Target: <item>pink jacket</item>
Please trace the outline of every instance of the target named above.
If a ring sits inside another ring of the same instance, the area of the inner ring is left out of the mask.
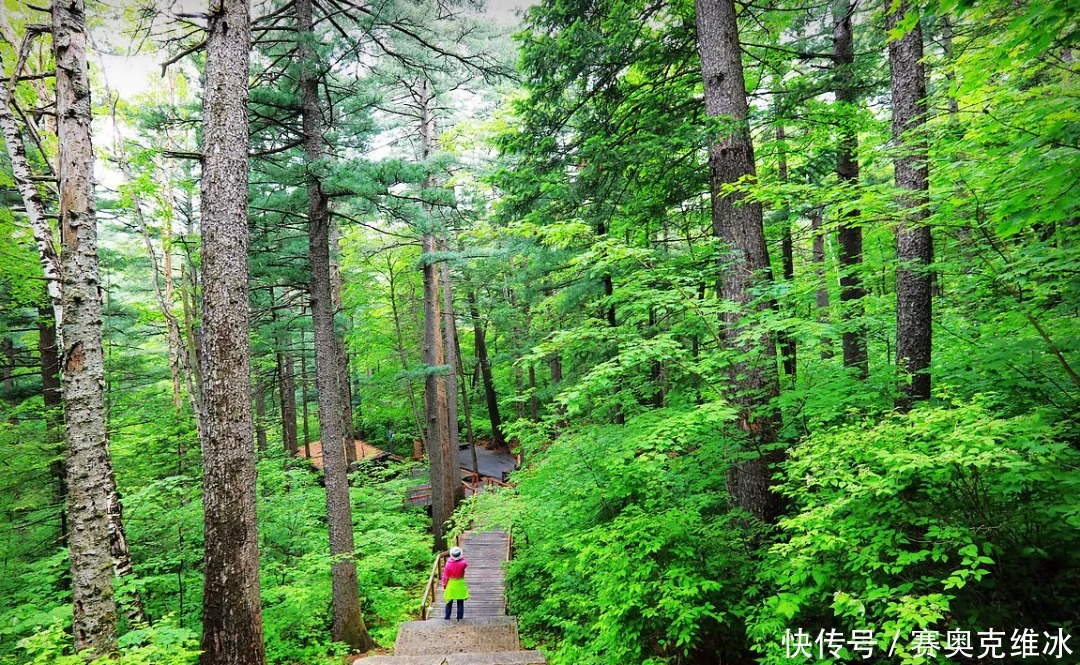
[[[444,567],[442,574],[442,586],[445,588],[450,578],[463,578],[467,567],[468,563],[464,558],[456,561],[448,560]]]

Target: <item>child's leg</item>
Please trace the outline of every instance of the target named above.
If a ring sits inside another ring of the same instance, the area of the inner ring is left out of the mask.
[[[464,600],[460,599],[457,602],[457,619],[460,620],[463,618],[464,604]]]
[[[449,620],[451,617],[451,612],[453,604],[453,600],[446,602],[445,616],[445,620]]]

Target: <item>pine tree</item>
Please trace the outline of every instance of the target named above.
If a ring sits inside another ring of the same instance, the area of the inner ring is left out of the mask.
[[[886,30],[896,30],[913,11],[917,20],[903,35],[888,42],[892,89],[893,135],[898,152],[894,160],[895,182],[901,192],[897,199],[900,217],[896,232],[897,260],[897,365],[911,380],[902,382],[903,404],[909,405],[912,401],[929,399],[931,389],[930,364],[931,358],[932,286],[931,265],[933,258],[933,243],[930,227],[924,223],[929,192],[928,145],[925,134],[926,112],[926,79],[923,62],[923,39],[917,11],[907,0],[887,4]]]
[[[261,610],[255,487],[255,459],[250,378],[247,187],[248,183],[248,76],[250,41],[249,9],[246,0],[213,0],[209,19],[204,100],[201,197],[202,207],[202,411],[205,421],[200,429],[204,470],[204,568],[202,665],[260,665],[265,662]]]
[[[724,336],[728,344],[743,353],[752,354],[754,360],[734,362],[730,373],[734,399],[740,406],[739,427],[747,437],[751,458],[737,463],[728,476],[729,491],[736,505],[764,521],[774,521],[781,511],[782,501],[772,490],[772,464],[782,458],[782,453],[768,448],[776,442],[780,425],[779,418],[771,409],[770,401],[779,394],[775,344],[768,335],[760,335],[751,343],[740,341],[745,331],[740,321],[753,304],[755,287],[772,279],[763,226],[763,217],[760,204],[723,191],[724,187],[756,173],[753,149],[747,119],[748,108],[742,65],[735,5],[732,0],[697,0],[695,4],[707,114],[722,123],[722,129],[709,145],[710,184],[712,203],[712,231],[731,249],[732,255],[723,267],[718,291],[724,300],[738,303],[740,309],[724,315]]]

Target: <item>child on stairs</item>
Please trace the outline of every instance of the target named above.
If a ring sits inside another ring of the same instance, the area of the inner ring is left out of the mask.
[[[444,598],[446,605],[445,620],[449,620],[451,616],[451,609],[454,601],[457,600],[457,620],[463,620],[464,602],[470,597],[464,576],[468,563],[463,557],[463,550],[455,545],[449,552],[449,559],[444,567],[442,575],[442,585],[444,589]]]

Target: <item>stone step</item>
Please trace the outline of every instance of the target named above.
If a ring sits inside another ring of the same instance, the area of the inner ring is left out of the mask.
[[[400,626],[395,647],[395,656],[419,656],[458,653],[497,652],[514,652],[520,649],[516,616],[466,618],[461,621],[451,620],[409,621]]]
[[[392,656],[377,656],[353,660],[354,665],[546,665],[546,659],[540,651],[507,651],[505,652],[446,653],[404,656],[400,655]]]

